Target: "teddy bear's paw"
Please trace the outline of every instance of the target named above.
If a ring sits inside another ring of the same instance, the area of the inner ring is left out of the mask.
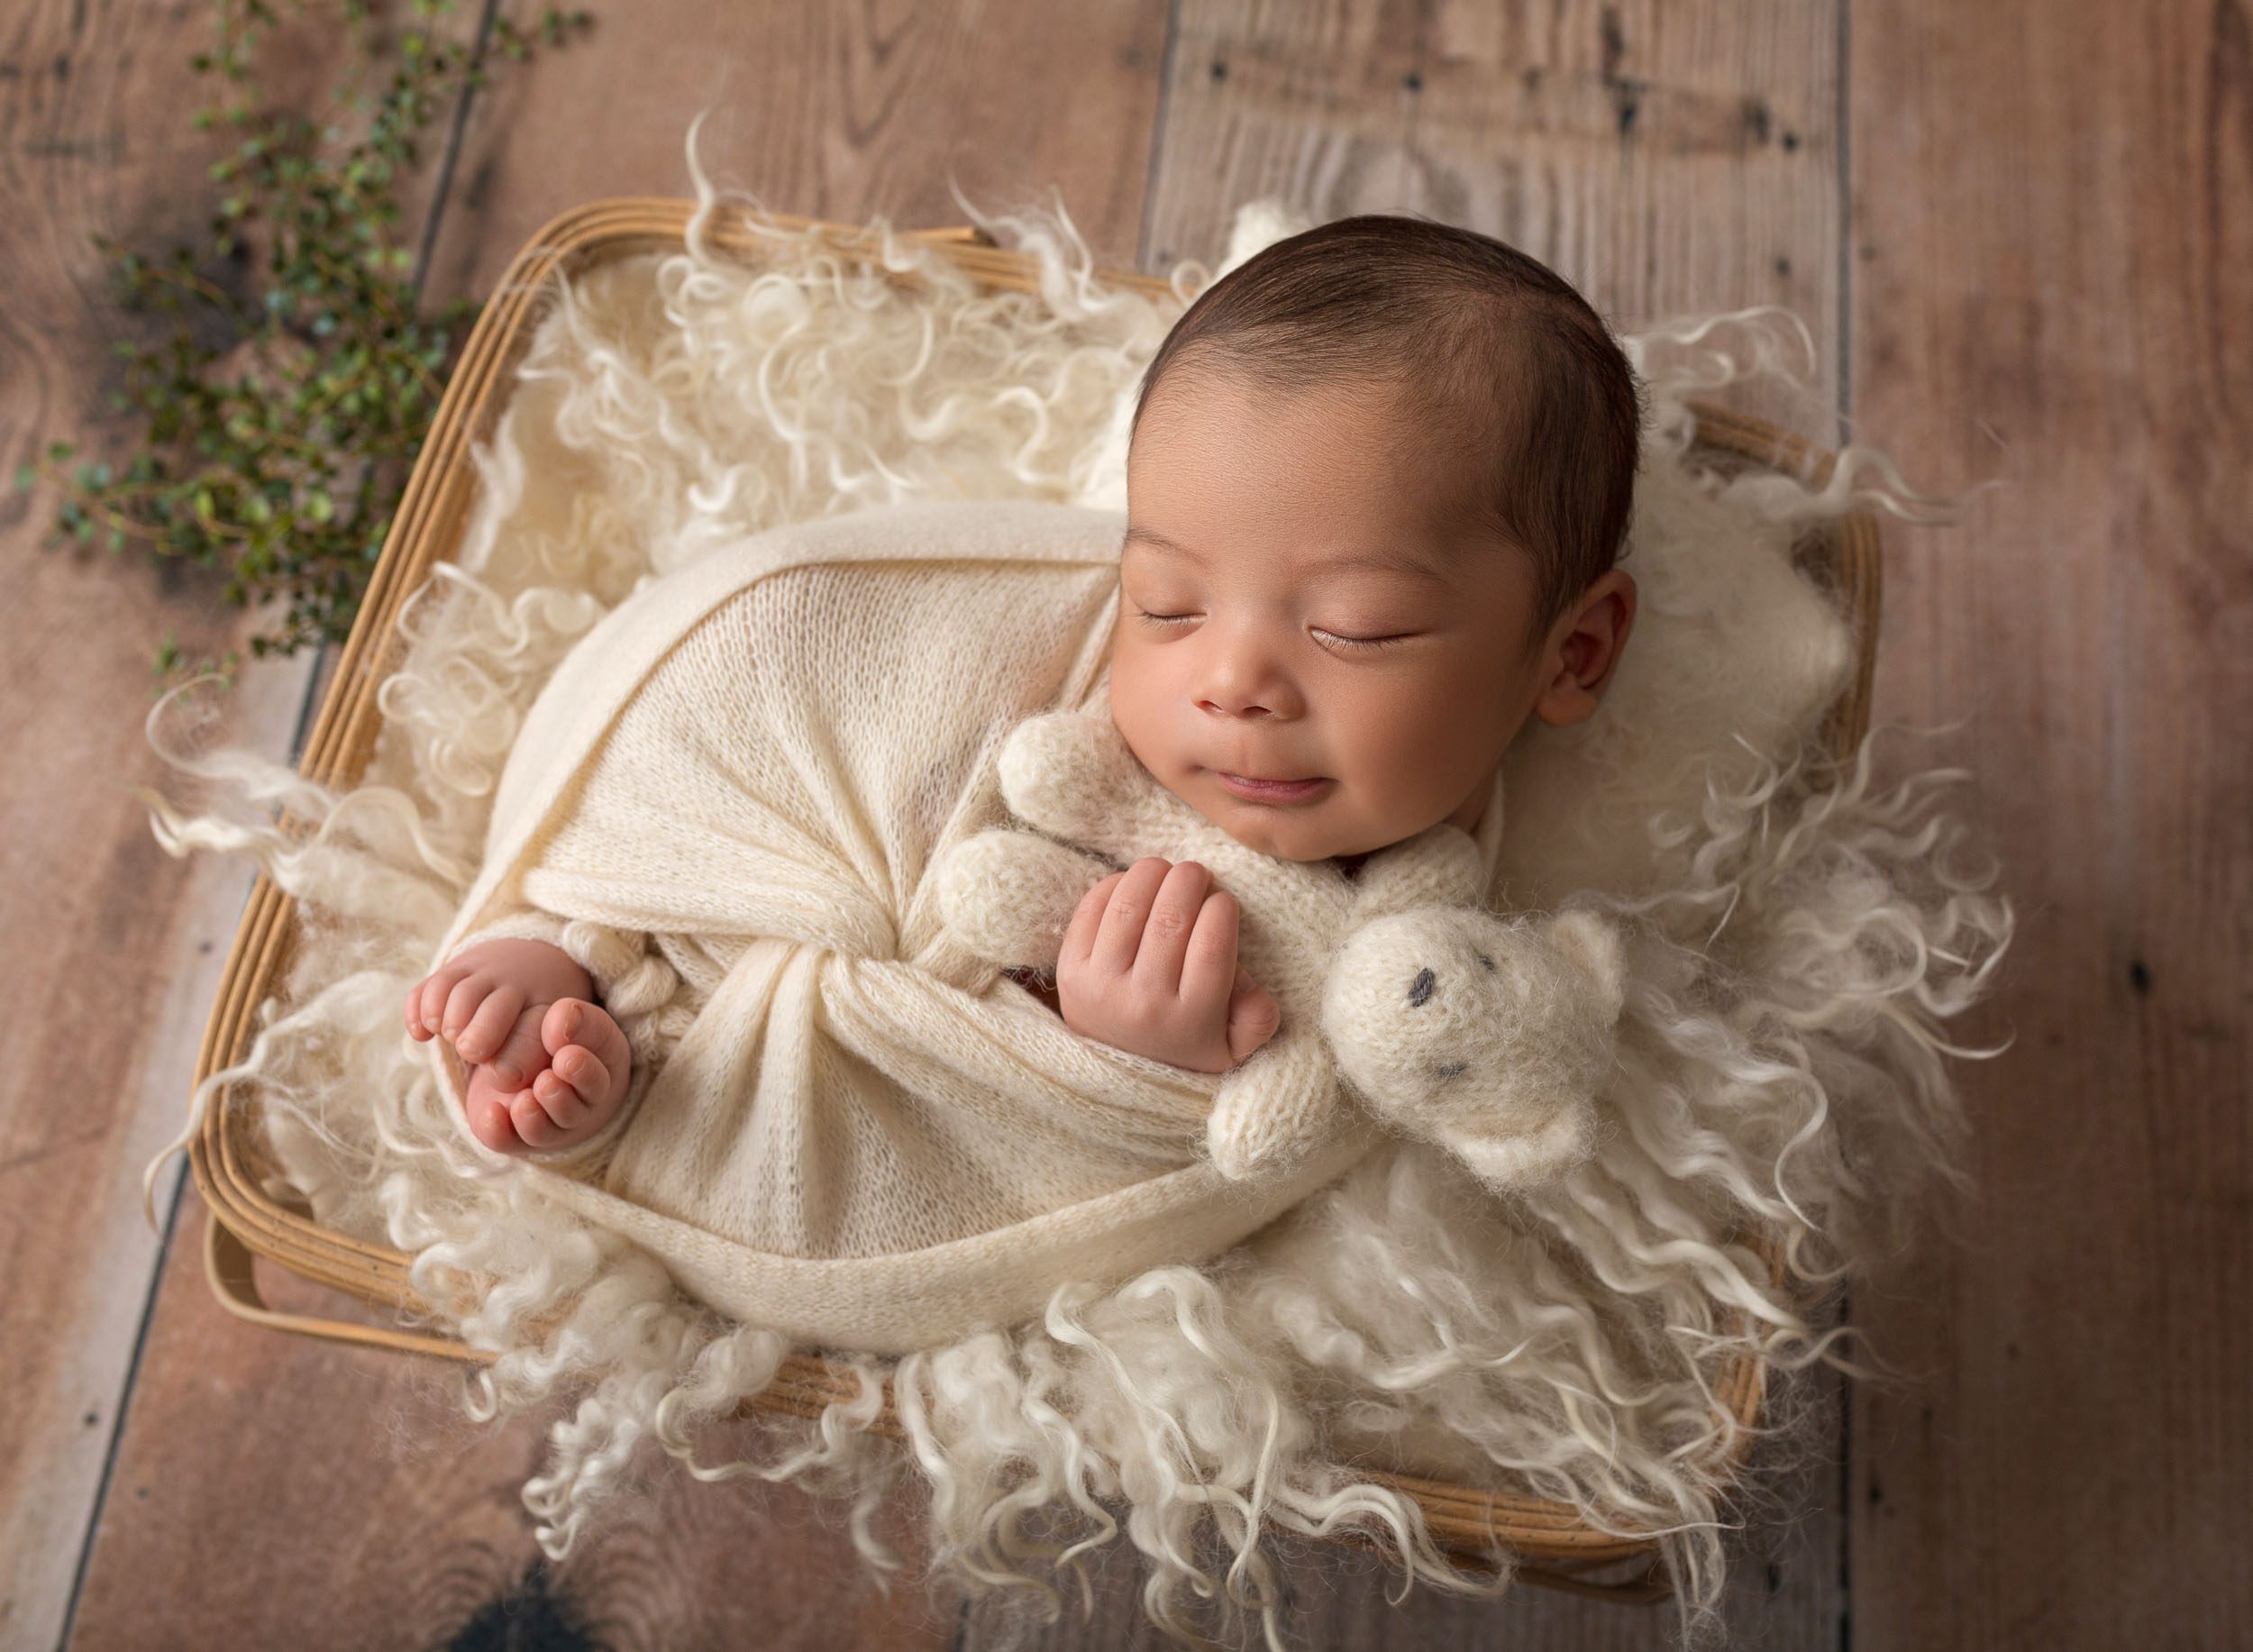
[[[1321,1026],[1342,1073],[1379,1115],[1428,1138],[1448,1130],[1475,1139],[1506,1139],[1547,1129],[1561,1110],[1585,1100],[1612,1063],[1617,1002],[1606,998],[1580,953],[1578,926],[1568,947],[1532,926],[1474,908],[1424,908],[1373,920],[1351,934],[1334,959],[1324,989]]]
[[[1595,1138],[1595,1108],[1586,1097],[1577,1097],[1553,1110],[1547,1121],[1532,1130],[1499,1135],[1458,1127],[1442,1127],[1434,1133],[1435,1143],[1447,1150],[1486,1186],[1499,1192],[1520,1191],[1559,1176],[1592,1155]]]
[[[1288,1027],[1221,1079],[1208,1121],[1208,1151],[1217,1169],[1230,1181],[1246,1181],[1285,1172],[1326,1140],[1343,1120],[1345,1110],[1335,1072],[1319,1040]]]
[[[1016,816],[1046,833],[1092,845],[1117,819],[1123,807],[1154,783],[1110,720],[1075,711],[1055,711],[1027,717],[1009,732],[997,756],[997,774],[1003,798]]]
[[[948,931],[974,955],[1008,967],[1051,967],[1057,962],[1063,936],[1081,899],[1108,871],[1103,863],[1034,833],[1000,828],[981,832],[951,846],[933,869],[940,916]]]
[[[1478,904],[1483,897],[1487,875],[1475,840],[1458,827],[1442,821],[1400,844],[1373,853],[1363,866],[1356,885],[1356,913],[1372,917],[1403,912],[1420,907],[1465,907]]]

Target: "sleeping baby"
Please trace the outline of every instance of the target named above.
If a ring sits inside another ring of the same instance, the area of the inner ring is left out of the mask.
[[[1446,822],[1473,835],[1492,821],[1504,753],[1529,718],[1561,726],[1588,717],[1619,658],[1636,616],[1635,582],[1619,568],[1637,472],[1643,396],[1627,359],[1597,314],[1553,271],[1490,237],[1420,219],[1372,214],[1327,224],[1271,245],[1211,286],[1175,324],[1143,379],[1131,427],[1107,698],[1117,734],[1154,781],[1245,848],[1291,862],[1331,861],[1350,878],[1369,856]],[[1240,908],[1198,861],[1146,856],[1096,882],[1072,915],[1053,972],[1010,973],[1079,1036],[1197,1073],[1227,1072],[1278,1033],[1278,1001],[1238,961]],[[601,1132],[625,1100],[635,1056],[583,964],[549,941],[504,935],[463,948],[407,993],[405,1023],[414,1039],[444,1038],[470,1071],[463,1100],[471,1135],[496,1152],[563,1153]]]

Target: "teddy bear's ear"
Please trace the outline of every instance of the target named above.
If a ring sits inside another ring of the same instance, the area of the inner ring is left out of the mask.
[[[1626,980],[1625,945],[1616,924],[1594,912],[1575,908],[1556,915],[1548,926],[1549,940],[1579,964],[1590,977],[1606,1023],[1616,1019],[1623,1008]]]

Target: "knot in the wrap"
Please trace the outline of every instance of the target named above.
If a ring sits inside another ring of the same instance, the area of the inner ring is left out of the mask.
[[[615,1018],[648,1014],[665,1005],[679,989],[679,974],[662,956],[648,952],[642,935],[583,919],[568,922],[562,933],[562,948],[593,977],[603,997],[604,1006]]]

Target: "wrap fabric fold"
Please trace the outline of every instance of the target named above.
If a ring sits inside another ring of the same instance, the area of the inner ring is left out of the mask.
[[[896,1355],[1038,1315],[1058,1281],[1108,1282],[1222,1252],[1350,1167],[1377,1139],[1374,1126],[1351,1131],[1290,1173],[1249,1187],[1227,1182],[1202,1156],[1203,1127],[1218,1080],[1078,1037],[1025,990],[947,936],[929,872],[951,844],[1010,818],[994,771],[1001,738],[1027,715],[1098,700],[1117,615],[1117,513],[1021,499],[936,503],[799,524],[754,535],[641,588],[573,648],[532,707],[499,782],[481,871],[431,962],[433,969],[474,937],[510,932],[553,938],[591,969],[600,990],[671,977],[670,990],[620,1017],[637,1056],[628,1103],[598,1138],[568,1155],[506,1160],[550,1197],[657,1255],[685,1289],[722,1312],[826,1348]],[[467,1075],[442,1039],[432,1041],[460,1137],[484,1159],[457,1105]]]

